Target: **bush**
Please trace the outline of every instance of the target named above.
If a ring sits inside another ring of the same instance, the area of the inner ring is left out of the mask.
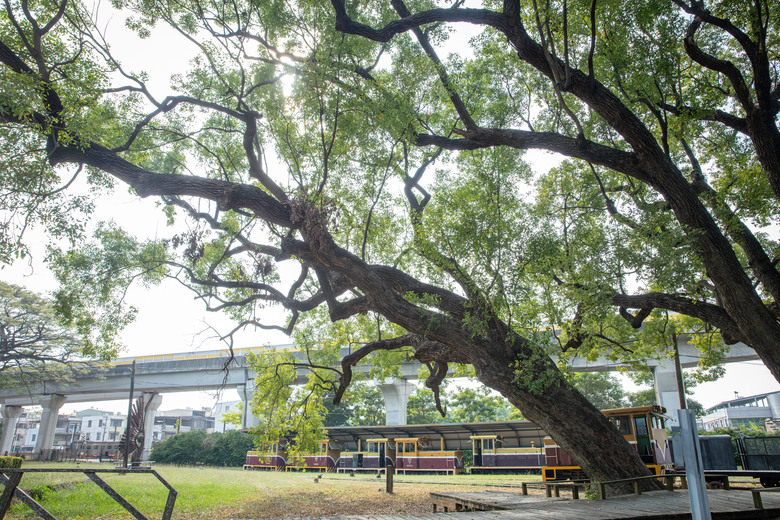
[[[176,434],[167,440],[154,444],[150,455],[151,459],[159,463],[180,464],[204,464],[214,466],[232,466],[239,467],[244,464],[247,451],[253,449],[253,441],[249,434],[238,431],[232,431],[225,433],[217,433],[207,434],[201,430]]]
[[[215,433],[210,436],[214,441],[210,449],[206,454],[205,464],[217,466],[225,466],[242,467],[246,460],[246,453],[254,448],[252,436],[240,431],[234,430],[224,433]]]
[[[33,488],[26,490],[26,492],[32,499],[40,502],[49,496],[53,491],[52,487],[47,485],[40,485]]]
[[[0,468],[21,468],[23,460],[21,457],[7,456],[0,456]]]

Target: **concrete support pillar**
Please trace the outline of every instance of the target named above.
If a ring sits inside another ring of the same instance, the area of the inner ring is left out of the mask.
[[[43,410],[34,452],[35,456],[40,456],[41,452],[52,449],[59,410],[66,401],[66,396],[55,394],[39,397],[40,404]]]
[[[246,429],[255,427],[259,425],[259,418],[253,414],[251,410],[251,403],[255,390],[255,384],[253,379],[248,379],[245,384],[236,386],[242,405],[242,429]]]
[[[666,365],[659,365],[653,368],[654,382],[656,397],[656,402],[667,410],[666,415],[670,417],[667,427],[678,426],[678,410],[680,410],[680,400],[676,375],[673,360],[668,360]]]
[[[23,406],[3,405],[0,408],[0,413],[3,418],[3,424],[2,437],[0,437],[0,455],[10,454],[14,435],[16,430],[16,426],[19,418],[23,410]]]
[[[394,379],[388,382],[378,385],[384,397],[386,413],[386,425],[390,426],[403,425],[407,425],[407,405],[409,397],[416,389],[416,385],[403,379]]]
[[[156,412],[159,408],[162,402],[162,395],[155,392],[143,392],[143,401],[145,409],[144,418],[144,448],[141,456],[141,460],[149,460],[153,438],[154,422]]]

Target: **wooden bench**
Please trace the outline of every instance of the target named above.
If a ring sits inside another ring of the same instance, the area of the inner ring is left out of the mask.
[[[757,509],[764,509],[763,503],[761,497],[761,493],[765,493],[780,492],[780,488],[757,488],[750,490],[752,495],[754,507]]]
[[[573,499],[579,499],[579,489],[582,488],[584,490],[590,483],[590,481],[584,480],[582,481],[552,481],[536,484],[523,482],[521,485],[522,495],[528,495],[528,487],[537,488],[546,488],[546,497],[560,497],[560,489],[571,489]]]
[[[599,493],[599,498],[602,500],[606,500],[606,485],[628,482],[633,483],[634,495],[641,495],[641,488],[640,481],[651,479],[664,479],[665,483],[665,488],[669,491],[673,491],[674,481],[676,476],[672,474],[668,475],[655,475],[635,477],[610,481],[601,482],[597,482]]]

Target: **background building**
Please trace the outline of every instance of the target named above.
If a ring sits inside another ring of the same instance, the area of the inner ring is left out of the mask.
[[[225,423],[223,417],[225,413],[230,413],[241,412],[242,403],[239,399],[235,401],[223,402],[218,402],[213,409],[214,423],[214,431],[223,433],[230,430],[239,429],[239,426],[233,423]]]
[[[214,430],[214,417],[210,414],[211,410],[206,408],[199,410],[185,408],[158,412],[154,420],[153,437],[153,442],[158,442],[163,441],[178,433],[184,433],[195,430],[203,430],[211,434]]]
[[[773,430],[775,420],[780,424],[780,392],[772,392],[748,397],[737,397],[732,400],[723,402],[706,410],[706,414],[702,419],[703,428],[708,431],[720,428],[738,429],[741,427],[766,429]]]
[[[90,409],[82,411],[76,412],[74,423],[79,422],[80,440],[101,442],[106,441],[113,442],[117,442],[121,439],[126,427],[126,415],[108,412],[95,409]]]
[[[52,450],[59,452],[71,450],[82,452],[87,445],[97,449],[104,444],[106,448],[110,444],[112,450],[118,445],[125,431],[127,423],[127,415],[92,408],[75,412],[69,415],[62,414],[58,416]],[[154,420],[153,433],[153,442],[159,442],[179,433],[183,433],[195,430],[203,430],[210,433],[215,431],[215,419],[213,410],[205,408],[199,410],[188,408],[157,412]],[[9,453],[34,453],[41,419],[41,411],[23,411],[16,424]],[[220,414],[226,411],[235,411],[240,401],[219,405]],[[218,431],[234,429],[234,425],[221,423]]]
[[[40,411],[34,412],[23,412],[18,419],[13,435],[10,453],[33,453],[37,438],[41,417]]]

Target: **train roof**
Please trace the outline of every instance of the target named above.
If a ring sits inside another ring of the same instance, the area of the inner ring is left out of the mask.
[[[529,421],[508,421],[504,422],[437,424],[381,426],[327,427],[329,438],[342,441],[351,446],[356,446],[358,438],[364,443],[367,439],[386,438],[410,438],[427,437],[433,441],[443,438],[448,449],[471,449],[471,436],[488,435],[499,435],[504,437],[504,447],[525,447],[530,446],[532,441],[539,447],[546,434],[540,427]]]

